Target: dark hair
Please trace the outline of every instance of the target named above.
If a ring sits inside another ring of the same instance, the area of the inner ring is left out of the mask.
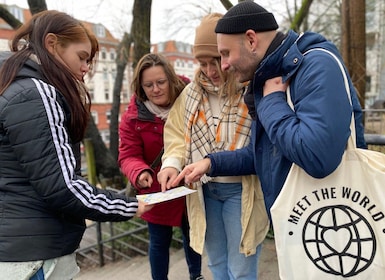
[[[172,105],[181,92],[185,86],[185,82],[182,81],[175,72],[174,68],[170,63],[163,55],[159,54],[150,53],[143,56],[139,61],[134,71],[132,84],[131,84],[133,92],[136,94],[138,99],[143,102],[148,99],[142,86],[142,77],[143,71],[154,66],[162,66],[169,82],[170,98],[170,104]]]
[[[71,16],[65,13],[52,10],[48,10],[36,14],[27,22],[18,29],[10,44],[10,48],[13,53],[13,55],[5,61],[0,71],[0,95],[4,92],[14,80],[17,74],[32,54],[36,55],[38,60],[41,65],[41,71],[46,80],[56,88],[64,97],[71,111],[71,120],[69,131],[72,141],[80,141],[84,136],[90,115],[90,96],[83,83],[80,82],[68,68],[60,62],[49,52],[45,46],[45,37],[50,33],[56,35],[58,42],[62,47],[66,47],[72,43],[85,42],[90,41],[91,45],[91,52],[89,60],[90,70],[96,62],[96,55],[99,49],[98,41],[93,33],[85,28],[82,23]]]

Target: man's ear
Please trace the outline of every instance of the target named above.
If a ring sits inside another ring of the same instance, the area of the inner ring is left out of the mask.
[[[252,51],[255,51],[257,47],[257,39],[255,31],[254,31],[250,29],[246,31],[245,36],[248,43]]]
[[[56,47],[57,43],[57,39],[56,35],[52,33],[48,33],[45,38],[45,46],[48,51],[53,55],[55,54]]]

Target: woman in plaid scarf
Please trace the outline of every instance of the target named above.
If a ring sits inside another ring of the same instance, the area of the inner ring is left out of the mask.
[[[187,86],[178,98],[171,109],[164,130],[164,143],[165,151],[161,170],[158,175],[158,180],[162,186],[162,191],[170,188],[172,182],[184,166],[203,158],[209,153],[226,150],[233,150],[243,147],[249,143],[251,119],[244,101],[245,84],[236,83],[233,75],[222,72],[220,66],[220,55],[217,50],[216,36],[214,31],[217,21],[223,16],[215,12],[203,18],[201,24],[197,27],[194,46],[194,55],[199,62],[200,66],[192,83]],[[223,176],[212,178],[205,176],[198,182],[190,185],[196,192],[187,196],[187,206],[190,225],[190,246],[202,255],[204,246],[208,256],[209,266],[214,278],[219,280],[236,279],[257,279],[257,265],[260,253],[260,244],[263,240],[268,230],[269,225],[259,181],[256,176]]]

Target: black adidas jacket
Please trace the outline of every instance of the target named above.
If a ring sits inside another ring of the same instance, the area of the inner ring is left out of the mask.
[[[48,84],[39,72],[39,65],[30,59],[11,85],[0,97],[0,261],[25,261],[50,259],[72,253],[77,249],[85,229],[85,218],[100,221],[121,221],[130,219],[135,215],[137,208],[137,201],[118,194],[98,189],[76,174],[79,169],[76,160],[75,147],[69,138],[67,129],[70,113],[63,97],[53,86]],[[9,53],[0,53],[0,64],[8,57]]]

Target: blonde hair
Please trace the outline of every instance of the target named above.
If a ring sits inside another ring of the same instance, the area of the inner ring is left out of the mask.
[[[240,84],[236,81],[235,75],[231,72],[226,71],[226,72],[222,71],[221,66],[220,57],[215,57],[215,62],[217,69],[218,74],[219,72],[221,83],[220,81],[219,92],[219,96],[230,100],[230,104],[233,104],[234,100],[236,100],[238,95],[243,93],[239,89],[244,86]],[[198,68],[197,72],[195,73],[194,82],[198,84],[202,83],[198,80],[201,74],[205,75],[201,68]]]

